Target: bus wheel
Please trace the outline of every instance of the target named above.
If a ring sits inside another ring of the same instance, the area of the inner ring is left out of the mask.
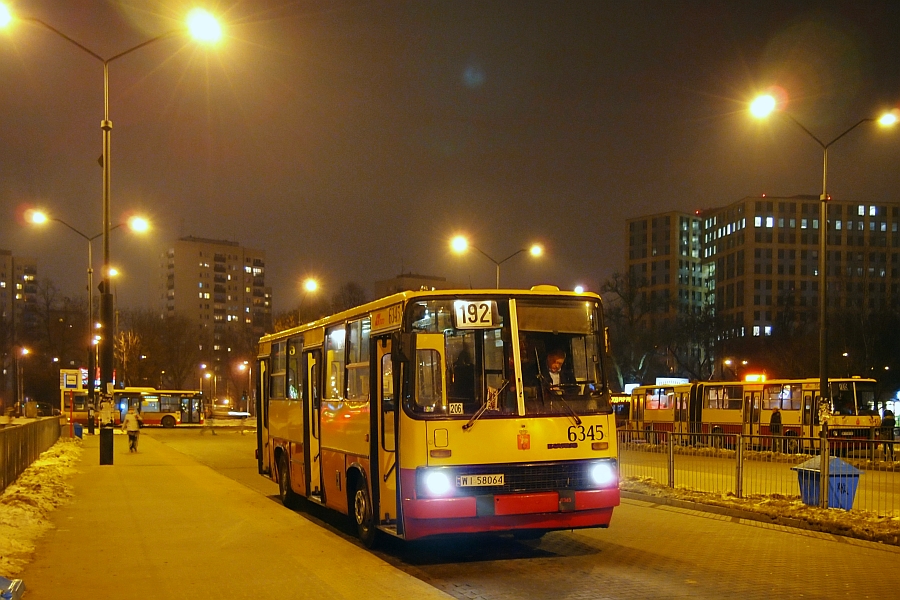
[[[290,471],[287,456],[283,453],[279,455],[277,463],[279,490],[279,496],[284,506],[291,509],[295,509],[299,507],[300,496],[293,491],[291,484]]]
[[[786,452],[790,454],[798,454],[800,450],[800,442],[796,435],[788,435],[786,438]]]
[[[174,417],[170,416],[164,416],[161,421],[161,425],[165,428],[174,428],[176,424]]]
[[[375,527],[371,502],[365,479],[362,477],[357,477],[353,497],[353,515],[357,529],[357,535],[364,545],[368,548],[372,548],[375,543],[376,528]]]

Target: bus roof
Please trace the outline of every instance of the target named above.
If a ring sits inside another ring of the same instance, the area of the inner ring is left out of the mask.
[[[560,291],[556,286],[544,285],[537,285],[528,290],[522,289],[475,289],[404,291],[331,315],[312,322],[300,325],[274,333],[264,335],[259,341],[261,345],[271,341],[359,316],[400,303],[404,304],[418,298],[461,298],[508,296],[531,296],[538,297],[542,296],[565,297],[589,299],[598,302],[602,302],[600,296],[593,292]]]

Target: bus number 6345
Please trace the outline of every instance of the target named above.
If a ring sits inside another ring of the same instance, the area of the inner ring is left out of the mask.
[[[568,429],[568,440],[571,442],[584,441],[587,439],[594,441],[599,441],[604,439],[604,433],[600,425],[591,425],[586,428],[584,425],[571,425]]]

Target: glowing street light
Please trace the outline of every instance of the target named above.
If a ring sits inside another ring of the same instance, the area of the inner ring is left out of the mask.
[[[102,233],[89,236],[63,220],[49,215],[42,211],[30,209],[25,213],[25,220],[36,225],[43,225],[53,221],[63,225],[73,232],[87,241],[88,252],[87,265],[88,319],[88,397],[88,434],[94,434],[93,410],[96,405],[95,390],[95,381],[96,377],[95,346],[99,341],[99,337],[94,334],[93,293],[93,259],[92,244]],[[141,217],[133,216],[124,223],[120,223],[110,228],[110,232],[125,225],[134,232],[143,233],[149,230],[149,222]],[[107,273],[112,277],[114,269],[109,268]]]
[[[109,100],[109,64],[114,61],[161,40],[180,35],[187,31],[198,40],[206,42],[215,41],[221,37],[221,30],[212,24],[214,20],[209,13],[202,14],[195,11],[190,13],[192,21],[189,27],[182,27],[166,32],[112,56],[105,58],[81,43],[75,40],[53,26],[37,18],[24,16],[15,17],[6,5],[0,5],[0,26],[8,27],[16,20],[38,25],[62,38],[103,64],[103,84],[104,114],[101,122],[102,138],[102,158],[103,272],[100,308],[100,319],[104,326],[104,331],[111,331],[113,322],[113,303],[108,274],[110,261],[109,239],[110,225],[111,151],[111,132],[113,124],[110,119]],[[105,393],[112,381],[113,363],[113,339],[108,335],[102,339],[100,346],[101,387]],[[101,447],[101,457],[108,452],[108,456],[112,456],[112,448]],[[112,437],[101,439],[101,444],[112,444]]]
[[[897,122],[897,111],[890,112],[878,118],[863,118],[827,143],[822,141],[788,112],[781,110],[779,112],[787,117],[823,149],[823,167],[822,192],[820,197],[819,230],[819,250],[818,271],[819,293],[819,378],[820,400],[825,401],[830,400],[830,391],[828,387],[827,348],[827,283],[826,272],[827,226],[827,202],[828,148],[836,142],[864,123],[877,122],[883,126],[891,126]],[[765,94],[754,99],[750,104],[749,108],[752,115],[757,118],[765,118],[779,108],[779,102],[773,94]]]
[[[450,242],[451,249],[457,254],[464,254],[470,246],[496,265],[496,288],[499,289],[500,285],[500,265],[521,253],[528,252],[535,258],[543,255],[543,248],[538,244],[534,244],[529,248],[523,248],[519,250],[499,261],[496,260],[476,246],[470,245],[467,239],[463,235],[459,235],[452,238]]]

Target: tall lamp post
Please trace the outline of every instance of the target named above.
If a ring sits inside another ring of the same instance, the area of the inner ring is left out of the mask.
[[[465,237],[460,235],[455,237],[451,240],[451,248],[455,253],[460,254],[465,253],[470,246],[496,265],[496,289],[500,289],[500,266],[504,263],[518,255],[525,252],[529,252],[533,257],[540,257],[543,253],[543,248],[538,244],[534,244],[529,248],[524,248],[520,249],[503,259],[498,261],[474,245],[470,245],[468,241]]]
[[[22,411],[24,417],[24,402],[25,398],[24,391],[24,364],[22,359],[30,353],[28,348],[21,346],[14,354],[14,364],[16,387],[16,412]]]
[[[96,368],[94,346],[93,279],[93,256],[92,247],[93,241],[100,237],[102,232],[90,237],[61,219],[49,216],[45,213],[40,211],[30,211],[25,218],[31,223],[39,225],[52,221],[62,224],[86,241],[88,250],[87,271],[88,315],[87,329],[88,337],[88,411],[88,434],[94,434],[94,417],[93,412],[96,405],[95,386]],[[140,217],[132,217],[127,222],[128,227],[133,231],[141,233],[146,232],[149,228],[148,222]],[[119,223],[109,229],[112,231],[127,224]]]
[[[307,278],[302,282],[303,293],[299,301],[297,312],[298,320],[297,325],[302,324],[302,306],[305,300],[308,295],[317,291],[318,287],[318,283],[316,279],[312,278]]]
[[[108,394],[112,382],[113,364],[113,339],[109,333],[113,327],[113,301],[109,279],[110,257],[109,245],[110,221],[111,141],[112,122],[109,115],[109,64],[114,61],[161,40],[183,34],[184,28],[173,29],[112,56],[105,58],[46,22],[34,17],[14,17],[8,7],[0,4],[0,27],[8,26],[14,19],[38,25],[57,35],[103,64],[103,80],[104,114],[101,122],[102,138],[102,206],[103,265],[100,288],[100,319],[102,334],[100,350],[101,393]],[[211,14],[201,9],[194,9],[187,16],[187,29],[195,39],[206,42],[214,42],[222,37],[221,27]],[[112,437],[101,439],[101,464],[104,456],[112,457]]]
[[[818,305],[819,319],[819,388],[821,401],[826,402],[830,401],[830,391],[828,385],[827,352],[827,280],[826,273],[827,263],[826,259],[827,241],[827,211],[828,149],[836,142],[864,123],[877,122],[883,126],[893,126],[897,120],[897,115],[893,112],[886,113],[879,118],[865,118],[860,120],[827,143],[822,141],[788,112],[780,111],[823,149],[823,165],[822,192],[820,196],[819,227],[819,246],[818,269],[819,301]],[[765,118],[778,108],[778,102],[774,96],[766,94],[758,97],[750,103],[750,113],[757,118]]]

